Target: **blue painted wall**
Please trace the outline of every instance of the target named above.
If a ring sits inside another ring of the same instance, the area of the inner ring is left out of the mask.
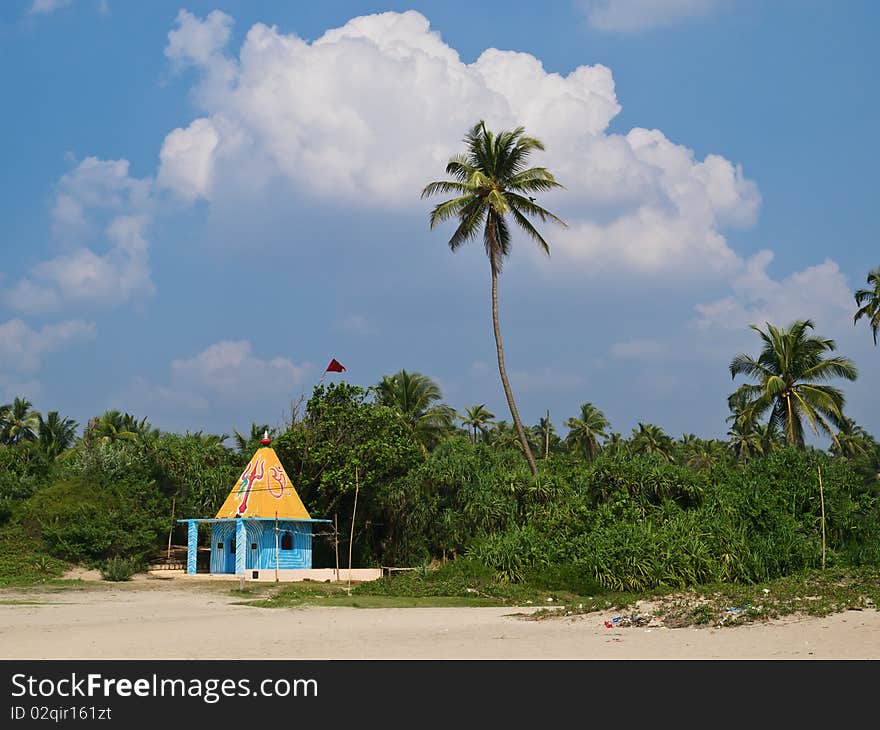
[[[245,570],[274,570],[276,566],[275,551],[275,521],[252,521],[245,519],[232,519],[223,522],[211,523],[211,551],[210,572],[236,574],[236,549],[237,543],[235,536],[236,523],[244,522],[246,538],[245,563]],[[312,524],[279,520],[278,550],[278,569],[307,569],[312,567]],[[291,549],[281,549],[284,533],[289,533],[291,537]]]
[[[198,532],[198,524],[194,522],[188,522],[188,529],[187,558],[187,574],[197,574],[197,569]]]

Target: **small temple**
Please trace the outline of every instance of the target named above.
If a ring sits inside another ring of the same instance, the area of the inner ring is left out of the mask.
[[[256,451],[215,516],[211,518],[177,520],[188,525],[187,554],[187,574],[197,574],[198,532],[200,524],[210,524],[210,574],[232,574],[243,577],[250,570],[252,578],[259,578],[259,571],[302,569],[312,569],[312,524],[327,523],[331,520],[312,519],[288,477],[275,451],[271,448],[268,433],[264,433],[260,448]]]

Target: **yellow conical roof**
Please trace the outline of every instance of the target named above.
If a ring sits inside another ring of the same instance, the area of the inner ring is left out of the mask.
[[[309,514],[289,479],[274,450],[267,445],[257,450],[216,515],[215,518],[256,517],[287,519],[311,519]]]

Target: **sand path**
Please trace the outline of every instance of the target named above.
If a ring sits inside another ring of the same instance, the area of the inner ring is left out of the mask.
[[[9,659],[187,659],[268,659],[764,659],[880,659],[880,610],[849,611],[823,618],[788,618],[761,625],[714,628],[605,628],[607,613],[531,622],[513,614],[534,608],[387,608],[307,607],[272,609],[235,605],[237,600],[219,587],[170,586],[171,580],[135,583],[111,584],[54,592],[0,591],[0,656]]]

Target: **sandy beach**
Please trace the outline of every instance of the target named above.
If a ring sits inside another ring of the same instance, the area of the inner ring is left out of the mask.
[[[790,617],[756,625],[694,628],[605,627],[612,614],[598,613],[536,621],[523,618],[536,607],[392,608],[305,607],[272,609],[236,605],[241,599],[229,595],[228,586],[194,585],[171,580],[143,580],[117,584],[99,583],[52,591],[6,589],[0,593],[0,644],[3,658],[12,659],[676,659],[880,659],[880,610],[848,611],[824,617]]]

